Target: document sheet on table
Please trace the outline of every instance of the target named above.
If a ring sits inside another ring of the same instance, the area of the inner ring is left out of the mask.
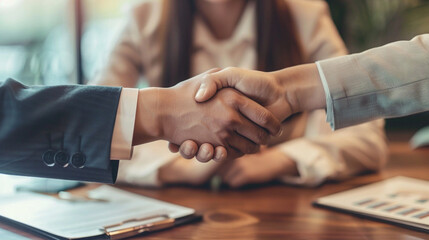
[[[126,220],[166,214],[171,218],[178,218],[191,215],[195,212],[193,209],[188,208],[156,200],[108,186],[102,186],[88,192],[88,196],[95,199],[102,199],[107,200],[98,202],[90,201],[77,202],[64,200],[49,196],[35,193],[19,193],[8,196],[0,196],[0,216],[55,235],[70,239],[76,239],[104,234],[103,227],[119,223]],[[139,222],[133,222],[129,224],[143,224],[158,220],[156,219]]]
[[[429,229],[429,181],[399,176],[389,179],[350,190],[334,194],[317,199],[316,205],[324,206],[352,212],[397,223],[403,224],[424,229]]]

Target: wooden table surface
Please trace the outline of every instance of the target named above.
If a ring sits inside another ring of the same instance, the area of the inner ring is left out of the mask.
[[[245,239],[337,239],[341,240],[352,239],[381,239],[385,240],[402,239],[429,239],[428,234],[329,210],[313,207],[311,202],[319,197],[371,183],[391,177],[400,175],[429,180],[429,150],[411,151],[407,145],[391,143],[391,159],[385,170],[380,173],[363,175],[340,183],[328,183],[318,188],[299,188],[274,184],[259,186],[238,190],[221,189],[218,193],[205,188],[172,187],[159,190],[152,190],[122,186],[123,189],[150,197],[193,208],[202,213],[204,218],[202,222],[186,225],[140,237],[131,238],[136,239],[158,240],[163,239],[194,239],[201,240],[220,239],[224,240]],[[10,230],[23,234],[19,230],[8,228]]]

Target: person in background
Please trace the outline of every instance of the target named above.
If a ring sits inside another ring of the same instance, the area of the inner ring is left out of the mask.
[[[273,71],[296,65],[346,54],[347,51],[330,17],[327,5],[322,1],[296,0],[221,0],[157,1],[153,0],[144,2],[133,8],[126,25],[116,45],[112,51],[107,65],[93,83],[102,85],[133,87],[146,80],[150,86],[160,86],[167,87],[212,68],[232,66],[263,71]],[[180,183],[196,185],[204,183],[217,173],[232,187],[238,187],[246,184],[276,180],[291,184],[310,186],[316,186],[329,179],[343,179],[364,171],[378,171],[387,161],[387,149],[382,119],[332,133],[324,120],[326,116],[323,109],[296,115],[284,124],[282,135],[272,140],[269,147],[263,149],[259,154],[245,156],[226,163],[211,162],[206,164],[188,160],[164,150],[166,142],[157,142],[134,149],[133,161],[121,165],[118,179],[123,182],[140,185],[151,186]],[[230,146],[234,149],[234,142],[229,142]]]

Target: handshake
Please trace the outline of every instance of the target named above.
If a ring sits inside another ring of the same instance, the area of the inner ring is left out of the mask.
[[[281,134],[281,122],[294,113],[323,107],[325,103],[325,96],[316,67],[313,63],[270,73],[236,68],[214,69],[194,77],[170,88],[149,88],[139,90],[139,97],[133,143],[135,145],[151,141],[162,139],[169,141],[169,147],[171,151],[176,152],[180,151],[181,155],[186,158],[196,157],[199,161],[204,162],[214,159],[220,161],[239,157],[243,155],[258,152],[260,145],[267,144],[269,137]]]

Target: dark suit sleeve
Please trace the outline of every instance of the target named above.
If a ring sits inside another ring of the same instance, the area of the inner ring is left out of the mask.
[[[86,86],[73,85],[69,86],[36,86],[32,87],[26,86],[12,79],[8,79],[4,82],[0,82],[0,173],[29,176],[112,183],[117,179],[118,161],[110,161],[110,154],[111,142],[118,104],[122,88],[114,87]]]

